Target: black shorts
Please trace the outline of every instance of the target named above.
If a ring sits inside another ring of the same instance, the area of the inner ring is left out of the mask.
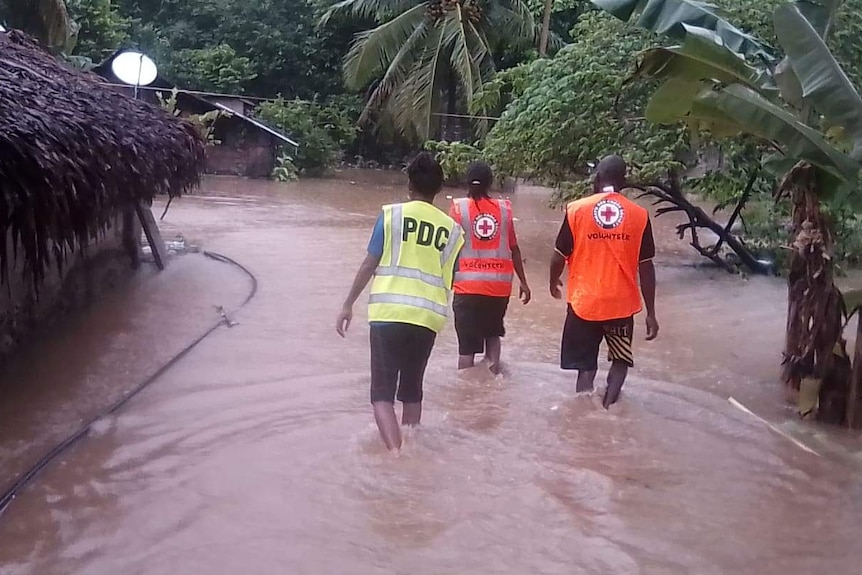
[[[505,336],[504,318],[510,298],[470,294],[455,294],[453,302],[454,316],[454,322],[459,344],[459,355],[472,355],[484,352],[485,339]]]
[[[371,323],[370,328],[371,370],[371,402],[387,402],[394,403],[397,389],[397,400],[406,403],[417,403],[422,401],[424,373],[436,338],[436,333],[424,327],[402,323],[389,323],[381,324]]]
[[[587,321],[577,316],[569,305],[563,332],[561,350],[561,368],[565,370],[572,370],[595,371],[598,366],[599,347],[604,338],[608,347],[608,361],[621,361],[633,368],[632,336],[634,324],[633,317],[602,321]]]

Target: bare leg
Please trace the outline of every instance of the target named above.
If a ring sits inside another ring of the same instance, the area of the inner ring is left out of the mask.
[[[458,369],[461,370],[474,367],[475,363],[475,355],[459,355],[458,365]]]
[[[397,450],[401,448],[402,443],[401,432],[392,402],[372,402],[375,420],[379,430],[382,439],[389,450]]]
[[[578,372],[576,388],[576,393],[591,392],[594,388],[594,381],[598,370],[586,371],[582,370]]]
[[[607,409],[611,405],[617,402],[628,372],[628,365],[620,361],[613,361],[607,377],[608,387],[603,402],[603,406]]]
[[[497,374],[501,373],[501,341],[499,337],[492,337],[485,340],[485,356],[489,361],[489,368],[492,373]]]
[[[422,405],[421,401],[416,403],[402,403],[402,425],[409,426],[416,426],[420,424],[422,409]]]

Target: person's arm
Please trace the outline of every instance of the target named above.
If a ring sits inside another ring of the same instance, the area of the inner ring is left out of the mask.
[[[337,319],[336,330],[340,336],[344,337],[351,323],[353,314],[353,306],[373,276],[382,257],[384,246],[384,230],[383,215],[381,214],[375,223],[367,250],[367,255],[356,274],[353,284],[340,312]]]
[[[556,299],[562,299],[562,282],[561,277],[565,268],[566,262],[573,252],[574,246],[574,238],[566,215],[563,220],[562,224],[555,243],[555,249],[552,255],[549,273],[549,289],[552,296]]]
[[[528,304],[531,300],[531,291],[528,284],[525,272],[523,258],[520,248],[517,244],[511,249],[515,272],[519,279],[520,284],[519,289],[519,296],[524,305]]]
[[[369,253],[360,266],[348,295],[343,305],[342,310],[338,317],[336,328],[339,335],[344,337],[351,323],[353,315],[353,306],[373,276],[376,269],[379,264],[380,257]]]
[[[653,340],[658,336],[659,326],[656,316],[655,307],[656,277],[653,259],[655,255],[655,244],[651,224],[648,220],[641,243],[639,270],[640,286],[647,314],[646,321],[647,334],[645,339]]]
[[[508,240],[511,247],[512,258],[515,271],[520,283],[519,290],[519,297],[524,305],[528,304],[532,299],[532,295],[528,283],[525,272],[523,256],[518,243],[515,228],[514,221],[512,221],[510,227]]]

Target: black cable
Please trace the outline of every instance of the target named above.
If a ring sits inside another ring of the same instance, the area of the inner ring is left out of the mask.
[[[224,313],[223,318],[213,325],[125,396],[87,422],[80,428],[48,452],[16,480],[9,489],[5,491],[0,499],[0,516],[4,512],[21,490],[58,456],[88,433],[95,422],[119,410],[129,401],[170,369],[213,332],[223,325],[231,326]],[[226,256],[216,253],[204,251],[203,255],[214,260],[237,267],[241,270],[251,279],[252,288],[249,294],[237,310],[241,309],[256,295],[258,288],[258,282],[254,274],[241,264]]]

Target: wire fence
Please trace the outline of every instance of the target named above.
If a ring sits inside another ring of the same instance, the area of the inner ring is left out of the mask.
[[[255,102],[268,102],[273,101],[277,98],[269,98],[239,94],[233,94],[220,92],[147,86],[139,86],[138,91],[149,91],[159,93],[170,93],[175,92],[179,94],[218,98],[225,98],[250,101]],[[497,121],[501,119],[498,117],[482,115],[460,114],[456,114],[440,112],[435,112],[431,114],[436,117],[447,117],[465,119]],[[106,86],[128,89],[134,88],[128,85],[108,82]],[[375,108],[374,111],[382,111],[382,108]]]

